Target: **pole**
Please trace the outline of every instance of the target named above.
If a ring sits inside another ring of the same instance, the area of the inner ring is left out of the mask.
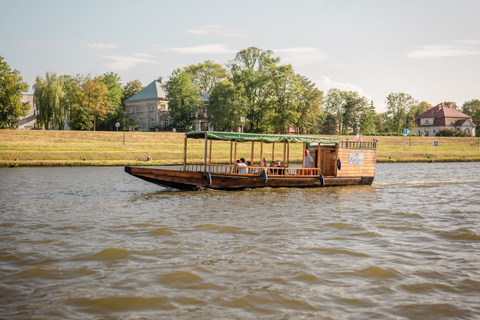
[[[185,135],[184,144],[184,152],[183,156],[184,160],[183,165],[183,171],[186,171],[187,161],[187,135]]]
[[[125,144],[125,112],[126,114],[125,109],[123,115],[124,115],[123,120],[124,120],[123,123],[123,144]]]
[[[207,133],[205,133],[205,146],[204,163],[204,172],[207,172],[207,164],[208,148],[208,142]]]

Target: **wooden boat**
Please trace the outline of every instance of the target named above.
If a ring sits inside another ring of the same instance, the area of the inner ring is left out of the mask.
[[[336,138],[325,137],[290,135],[254,134],[200,131],[185,133],[182,168],[174,170],[145,167],[125,167],[125,172],[144,180],[161,186],[187,190],[206,188],[222,190],[237,190],[249,188],[278,187],[322,187],[356,185],[371,185],[374,179],[376,166],[376,142],[340,141]],[[302,158],[304,164],[306,151],[308,149],[314,161],[314,168],[306,168],[302,165],[295,167],[289,165],[291,143],[303,143]],[[212,163],[212,155],[213,141],[230,141],[230,159],[229,164],[218,164]],[[188,139],[205,139],[203,163],[187,163],[187,157]],[[268,167],[262,162],[266,145],[272,145],[271,157],[275,158],[275,146],[281,145],[283,149],[281,167]],[[237,143],[251,143],[250,154],[251,165],[241,169],[237,164]],[[260,143],[260,159],[254,159],[254,149]]]

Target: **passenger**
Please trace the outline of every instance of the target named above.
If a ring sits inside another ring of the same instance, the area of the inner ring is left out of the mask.
[[[273,169],[275,168],[276,168],[276,164],[275,161],[272,161],[270,164],[270,166],[272,169],[270,169],[271,174],[272,174],[276,175],[277,173],[277,169]]]
[[[249,161],[247,161],[246,164],[247,165],[246,172],[247,174],[251,172],[249,171],[251,171],[249,167],[251,166],[251,162]]]
[[[148,153],[147,157],[147,161],[152,161],[152,158],[150,153]]]
[[[313,159],[310,155],[310,153],[308,149],[305,150],[305,155],[304,168],[310,169],[313,168]],[[311,175],[312,173],[312,171],[311,170],[307,170],[307,175]]]
[[[238,173],[242,174],[246,174],[247,172],[247,167],[246,169],[247,164],[245,163],[245,159],[243,158],[241,158],[238,165],[240,167],[237,172]]]
[[[276,166],[277,167],[282,169],[278,169],[277,172],[280,175],[284,175],[284,169],[282,167],[282,163],[279,161],[277,161]]]

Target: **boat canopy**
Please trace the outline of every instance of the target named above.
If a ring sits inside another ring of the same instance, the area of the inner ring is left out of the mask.
[[[201,131],[186,132],[187,138],[198,139],[206,139],[229,141],[245,142],[258,141],[262,141],[265,143],[284,142],[285,141],[293,143],[308,143],[331,144],[336,145],[340,141],[336,138],[312,136],[290,135],[266,134],[239,133],[229,132]]]

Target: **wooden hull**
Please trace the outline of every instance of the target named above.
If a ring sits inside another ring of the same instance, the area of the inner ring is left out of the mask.
[[[203,172],[186,171],[127,166],[124,171],[143,180],[162,186],[184,190],[194,190],[202,188],[207,188],[219,190],[238,190],[250,188],[259,188],[270,187],[275,188],[288,187],[303,188],[322,187],[321,181],[318,176],[307,177],[303,176],[299,177],[294,175],[280,176],[269,176],[266,183],[261,175],[250,175],[219,173],[210,173],[211,177],[211,185],[207,180],[207,174]],[[354,177],[356,176],[341,177],[327,176],[324,179],[324,187],[339,186],[362,185],[371,185],[375,176]]]

